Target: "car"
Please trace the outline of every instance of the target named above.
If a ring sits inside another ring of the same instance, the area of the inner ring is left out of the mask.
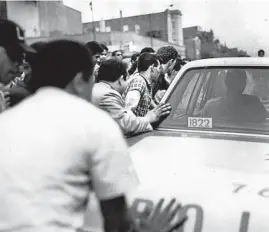
[[[129,138],[130,153],[141,184],[138,190],[129,196],[133,214],[143,211],[146,207],[152,208],[161,196],[168,200],[175,197],[181,202],[183,207],[179,214],[186,214],[188,219],[184,226],[184,231],[189,232],[240,232],[269,231],[268,211],[269,207],[269,118],[268,114],[269,108],[269,58],[216,58],[189,62],[179,72],[163,97],[162,102],[169,102],[172,106],[172,110],[169,116],[162,120],[154,131]],[[97,212],[98,208],[95,201],[91,200],[85,226],[90,231],[100,231],[101,223],[100,216]]]

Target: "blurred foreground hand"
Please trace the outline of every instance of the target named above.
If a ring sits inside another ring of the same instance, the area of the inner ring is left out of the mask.
[[[156,206],[152,211],[153,212],[148,212],[141,214],[138,220],[139,220],[139,225],[137,225],[136,231],[139,232],[171,232],[181,227],[187,219],[188,218],[184,215],[180,216],[179,213],[181,206],[176,200],[176,199],[171,200],[165,207],[163,207],[164,199],[161,199]]]

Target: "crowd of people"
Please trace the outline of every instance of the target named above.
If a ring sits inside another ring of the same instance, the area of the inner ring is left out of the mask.
[[[180,69],[185,63],[178,54],[175,48],[171,46],[166,46],[162,47],[155,52],[153,48],[147,47],[141,50],[141,52],[133,54],[130,61],[123,59],[122,51],[118,50],[113,52],[111,57],[102,56],[103,53],[107,54],[108,51],[106,46],[95,42],[90,42],[85,45],[93,52],[96,60],[95,69],[95,83],[93,89],[93,102],[96,106],[109,113],[112,117],[119,125],[123,132],[127,136],[132,136],[136,134],[152,130],[152,125],[158,122],[164,117],[170,113],[171,107],[167,104],[160,103],[162,98],[170,84]],[[99,50],[97,48],[99,44]]]
[[[152,48],[146,48],[131,57],[131,61],[124,60],[121,50],[112,52],[112,57],[108,57],[109,50],[106,46],[94,41],[83,44],[79,42],[66,40],[56,40],[49,42],[39,42],[28,46],[25,42],[23,28],[11,21],[0,18],[0,126],[1,130],[0,163],[0,231],[43,231],[77,231],[83,227],[83,216],[86,210],[89,192],[94,191],[99,200],[105,231],[160,231],[169,232],[182,225],[185,218],[178,218],[174,225],[170,224],[180,207],[173,199],[162,211],[163,199],[157,205],[151,218],[144,216],[139,219],[146,222],[136,225],[128,212],[127,197],[129,192],[136,188],[139,182],[132,163],[124,137],[153,130],[153,124],[158,122],[170,113],[171,106],[160,101],[176,74],[184,63],[175,48],[168,46],[162,47],[155,52]]]

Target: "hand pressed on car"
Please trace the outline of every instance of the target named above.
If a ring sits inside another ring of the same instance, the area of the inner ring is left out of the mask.
[[[8,108],[10,107],[11,98],[10,97],[10,93],[8,92],[4,92],[5,103],[5,107]]]
[[[145,117],[147,117],[150,123],[154,123],[159,121],[161,118],[166,116],[170,114],[171,110],[172,109],[170,104],[168,103],[166,104],[162,103],[160,104],[152,110],[147,113]]]
[[[161,199],[156,206],[152,212],[148,212],[140,215],[139,220],[139,224],[136,228],[137,232],[171,232],[181,227],[187,219],[186,215],[179,216],[175,221],[175,217],[179,215],[179,212],[181,208],[181,204],[177,203],[175,198],[173,199],[163,208],[164,199]]]
[[[8,88],[6,87],[1,87],[0,92],[0,112],[4,111],[5,110],[10,107],[10,93],[8,92]]]

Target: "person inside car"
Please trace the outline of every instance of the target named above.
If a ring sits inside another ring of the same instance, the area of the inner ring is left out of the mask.
[[[212,99],[207,102],[204,107],[201,113],[201,117],[208,117],[217,119],[220,118],[225,118],[231,120],[235,122],[254,122],[258,123],[263,122],[266,118],[267,112],[263,105],[257,97],[252,95],[243,94],[246,87],[247,79],[246,73],[244,70],[236,69],[227,71],[225,82],[226,88],[226,92],[223,96],[216,99]]]
[[[93,91],[93,102],[95,105],[109,113],[112,117],[118,123],[122,130],[125,135],[130,136],[140,133],[145,132],[152,131],[152,127],[151,124],[157,122],[160,118],[165,116],[169,114],[171,109],[170,104],[161,104],[154,109],[150,111],[143,117],[138,117],[130,110],[126,109],[124,105],[124,101],[121,95],[125,90],[127,86],[127,80],[126,82],[127,72],[125,66],[122,62],[115,59],[110,59],[102,63],[99,70],[98,79],[97,77],[98,83],[94,84]]]

